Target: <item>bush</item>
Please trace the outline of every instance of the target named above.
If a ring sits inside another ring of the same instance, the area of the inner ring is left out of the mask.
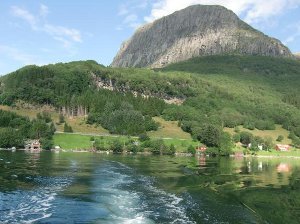
[[[43,137],[40,141],[42,148],[46,150],[51,150],[53,147],[53,141],[50,139],[44,138]]]
[[[168,149],[163,140],[159,139],[160,140],[156,140],[150,141],[150,149],[153,154],[160,154],[167,153],[167,151]]]
[[[150,138],[147,134],[143,133],[145,134],[140,134],[139,137],[139,141],[144,142],[151,139]]]
[[[150,116],[145,116],[144,121],[145,119],[145,127],[146,131],[154,131],[158,130],[159,124],[153,120]]]
[[[275,125],[273,121],[265,120],[259,120],[255,122],[255,127],[260,130],[275,130]]]
[[[114,140],[111,145],[110,148],[113,152],[114,153],[118,154],[123,152],[123,147],[122,143],[118,140]]]
[[[41,112],[43,113],[38,113],[37,115],[37,119],[39,119],[43,120],[47,123],[48,123],[52,121],[50,113],[49,113],[45,111]]]
[[[236,143],[240,142],[241,138],[239,133],[237,133],[233,135],[232,140]]]
[[[300,148],[300,138],[296,137],[295,136],[292,140],[293,145],[297,148]]]
[[[24,147],[24,142],[22,136],[14,129],[9,127],[9,128],[0,129],[0,148],[5,148],[18,147],[16,148]]]
[[[211,124],[205,124],[207,125],[203,125],[199,130],[198,128],[196,135],[198,140],[204,144],[209,147],[218,147],[220,144],[220,140],[222,132],[221,132],[220,128]]]
[[[249,132],[244,131],[240,133],[240,142],[245,145],[249,145],[247,144],[251,143],[252,139],[253,139],[253,135]]]
[[[97,139],[94,140],[93,146],[94,146],[96,150],[100,151],[104,151],[108,150],[105,148],[103,143],[102,140],[97,138]]]
[[[271,137],[265,137],[263,145],[263,149],[268,151],[272,149],[273,147],[274,149],[274,145],[273,140]]]
[[[65,122],[65,119],[63,114],[61,112],[59,115],[59,124],[61,124]]]
[[[216,147],[209,147],[206,151],[205,153],[213,156],[219,155],[219,149]]]
[[[73,131],[72,127],[66,123],[64,125],[64,132],[72,133]]]
[[[255,122],[251,120],[248,120],[244,122],[243,127],[250,130],[254,130],[255,128]]]
[[[127,146],[127,150],[135,154],[139,151],[139,147],[136,145],[132,143]]]
[[[276,140],[276,141],[280,142],[283,141],[284,137],[285,136],[279,135]]]
[[[187,147],[187,152],[193,155],[195,155],[196,151],[195,147],[194,147],[191,145],[189,145],[188,149]]]
[[[234,129],[235,134],[236,133],[239,133],[240,131],[240,129],[237,125]]]
[[[171,144],[169,150],[170,150],[170,154],[173,155],[176,153],[176,149],[174,145],[175,144]]]
[[[231,135],[230,134],[226,132],[222,132],[220,140],[219,151],[219,155],[225,156],[229,156],[232,152],[233,144],[231,139]]]

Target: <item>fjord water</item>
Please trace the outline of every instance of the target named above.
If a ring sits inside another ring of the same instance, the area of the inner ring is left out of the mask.
[[[86,153],[59,153],[43,152],[39,154],[34,154],[22,152],[6,152],[0,151],[0,223],[300,223],[300,160],[294,159],[229,158],[151,156],[109,155]]]

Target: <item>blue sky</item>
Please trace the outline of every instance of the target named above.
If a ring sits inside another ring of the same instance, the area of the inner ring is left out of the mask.
[[[244,20],[263,32],[280,40],[290,48],[292,52],[300,52],[300,0],[274,0],[270,1],[252,0],[169,0],[113,0],[109,1],[99,0],[30,0],[0,0],[0,76],[9,73],[25,65],[32,64],[42,65],[52,63],[91,59],[108,66],[117,52],[122,42],[130,37],[139,25],[152,21],[193,4],[220,4],[232,10]]]

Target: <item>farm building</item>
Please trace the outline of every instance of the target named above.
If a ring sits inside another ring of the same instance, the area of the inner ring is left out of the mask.
[[[277,144],[276,145],[275,149],[278,151],[289,151],[290,150],[290,146],[289,145]]]
[[[41,145],[39,140],[29,140],[31,141],[27,141],[25,146],[25,150],[38,151],[42,150],[41,149]]]

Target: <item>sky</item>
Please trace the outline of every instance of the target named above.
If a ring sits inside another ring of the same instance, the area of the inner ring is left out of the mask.
[[[210,5],[222,5],[235,12],[241,19],[268,35],[277,38],[290,48],[291,52],[300,52],[300,0],[216,0],[96,0],[0,0],[0,76],[30,64],[43,65],[53,63],[81,60],[95,60],[102,65],[109,65],[112,61],[123,41],[127,40],[139,26],[155,20],[191,5],[199,4]]]

